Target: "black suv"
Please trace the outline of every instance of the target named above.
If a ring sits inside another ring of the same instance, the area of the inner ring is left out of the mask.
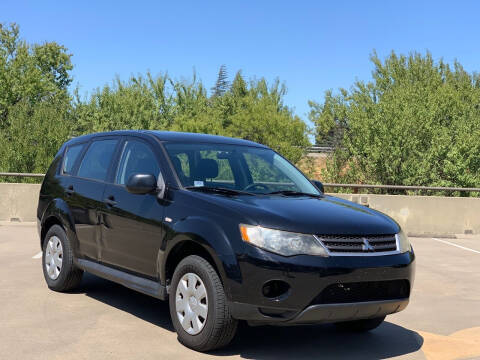
[[[395,221],[372,209],[324,194],[322,184],[308,179],[294,166],[270,148],[250,141],[210,135],[152,131],[117,131],[77,137],[65,143],[55,157],[42,184],[37,214],[44,275],[49,288],[58,291],[68,291],[79,285],[84,270],[159,299],[169,300],[170,314],[180,342],[201,352],[227,345],[235,334],[239,320],[245,320],[252,324],[287,325],[329,322],[347,330],[368,331],[380,325],[387,314],[398,312],[407,306],[414,276],[414,254],[407,238]]]

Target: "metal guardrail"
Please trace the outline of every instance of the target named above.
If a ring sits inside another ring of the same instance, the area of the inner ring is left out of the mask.
[[[475,192],[480,192],[480,188],[469,188],[447,187],[441,187],[419,186],[391,185],[383,185],[361,184],[341,184],[327,183],[323,183],[324,187],[338,188],[342,188],[363,189],[375,189],[398,190],[415,190],[438,191],[444,191]]]
[[[411,191],[419,190],[430,191],[469,192],[480,192],[480,188],[470,188],[448,187],[441,187],[419,186],[395,185],[385,185],[363,184],[343,184],[327,183],[323,183],[324,187],[335,188],[350,188],[355,190],[362,189],[374,189],[397,190],[413,190]],[[34,173],[14,173],[0,172],[0,177],[24,177],[43,178],[46,174]]]
[[[307,154],[308,153],[332,153],[334,150],[334,148],[329,146],[312,146],[306,149]]]
[[[42,178],[46,175],[45,174],[35,173],[12,173],[0,172],[0,176],[5,177],[35,177]]]

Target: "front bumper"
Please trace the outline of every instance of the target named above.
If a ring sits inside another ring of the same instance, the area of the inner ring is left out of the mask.
[[[238,258],[242,276],[241,282],[232,282],[230,286],[230,306],[233,317],[254,323],[286,325],[336,322],[378,317],[401,311],[408,305],[410,292],[414,279],[415,257],[413,251],[399,254],[381,256],[335,257],[301,256],[285,257],[270,253],[251,246],[246,255]],[[361,294],[352,302],[346,296],[336,300],[335,295],[327,298],[323,296],[330,288],[338,286],[348,288],[350,284],[356,284],[356,292],[361,293],[364,283],[366,289],[370,284],[404,283],[406,287],[399,297],[391,296],[384,298],[375,293],[376,287],[370,288],[369,298],[361,299]],[[264,284],[272,280],[278,280],[289,284],[289,289],[287,293],[277,298],[266,298],[262,292]]]
[[[388,315],[402,310],[408,305],[408,299],[400,299],[396,300],[390,300],[354,303],[336,304],[314,305],[308,307],[295,317],[286,323],[299,324],[303,324],[325,322],[334,322],[345,321],[355,319],[362,319],[373,318]]]
[[[247,320],[252,324],[293,325],[308,324],[331,323],[380,317],[401,311],[408,305],[409,298],[401,299],[353,303],[327,304],[312,305],[299,312],[291,311],[282,312],[280,317],[274,317],[264,314],[256,305],[237,303],[230,303],[230,307],[233,315],[236,318]],[[287,315],[286,319],[283,315]]]

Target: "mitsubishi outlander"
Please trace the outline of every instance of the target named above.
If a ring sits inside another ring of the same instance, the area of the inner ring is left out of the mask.
[[[227,345],[232,339],[241,320],[253,325],[285,325],[334,323],[341,329],[351,331],[368,331],[380,325],[387,315],[403,310],[408,304],[414,276],[414,253],[406,235],[395,221],[378,211],[325,194],[321,183],[307,178],[292,164],[270,148],[250,141],[211,135],[153,131],[115,131],[82,136],[69,140],[60,148],[47,172],[41,188],[37,214],[41,248],[43,252],[42,267],[47,286],[54,291],[69,291],[80,285],[83,272],[88,272],[160,299],[169,301],[170,315],[180,343],[199,351],[207,351]]]

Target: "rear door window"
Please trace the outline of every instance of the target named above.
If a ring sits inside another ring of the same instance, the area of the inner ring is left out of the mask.
[[[107,177],[109,167],[119,139],[106,139],[104,140],[97,140],[91,143],[84,156],[80,165],[77,175],[79,177],[101,181],[105,181]]]

